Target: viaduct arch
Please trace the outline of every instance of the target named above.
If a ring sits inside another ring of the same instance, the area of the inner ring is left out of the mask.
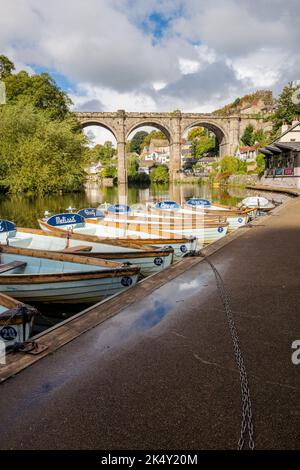
[[[181,167],[181,146],[182,136],[186,130],[196,126],[204,127],[214,132],[219,143],[220,152],[220,156],[229,155],[233,155],[235,152],[241,137],[247,125],[251,124],[258,129],[265,129],[270,126],[263,118],[259,118],[248,115],[235,115],[225,116],[206,113],[182,113],[181,111],[156,113],[145,113],[125,112],[125,110],[119,110],[115,112],[78,112],[74,113],[77,118],[79,123],[82,128],[93,125],[98,125],[111,131],[117,142],[118,168],[118,179],[119,183],[127,183],[126,164],[126,141],[131,132],[140,127],[147,126],[153,126],[163,131],[169,140],[170,146],[170,179],[174,180]]]

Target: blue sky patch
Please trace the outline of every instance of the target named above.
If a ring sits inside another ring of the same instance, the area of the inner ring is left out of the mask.
[[[68,92],[75,93],[76,91],[76,84],[74,83],[70,80],[64,75],[59,73],[54,70],[34,64],[29,64],[29,66],[33,69],[35,73],[39,74],[44,73],[48,73],[55,81],[60,88]]]

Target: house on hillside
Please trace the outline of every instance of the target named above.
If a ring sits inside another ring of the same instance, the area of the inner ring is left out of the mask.
[[[254,146],[241,146],[243,147],[239,147],[236,153],[236,157],[242,161],[253,160],[255,160],[258,153],[257,150],[258,149]]]
[[[300,188],[300,121],[294,121],[290,127],[285,124],[282,127],[282,132],[281,136],[269,145],[259,149],[259,152],[264,153],[265,165],[264,181],[266,184],[273,185]]]

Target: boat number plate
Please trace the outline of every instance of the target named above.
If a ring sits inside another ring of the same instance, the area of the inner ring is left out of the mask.
[[[0,330],[0,334],[1,338],[5,341],[9,341],[14,340],[17,336],[17,332],[15,328],[11,326],[5,326]]]
[[[130,277],[123,277],[121,280],[121,284],[126,287],[127,287],[131,286],[133,281],[132,280]]]
[[[219,233],[222,233],[224,229],[222,228],[224,227],[219,227],[218,230]]]
[[[182,253],[186,253],[187,251],[187,249],[186,245],[181,245],[180,249]]]
[[[154,260],[154,264],[157,266],[161,266],[163,263],[163,259],[160,257],[156,257]]]

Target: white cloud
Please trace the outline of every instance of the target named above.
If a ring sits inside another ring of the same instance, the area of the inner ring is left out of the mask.
[[[188,111],[210,111],[230,100],[261,87],[270,87],[277,91],[289,80],[300,78],[298,57],[300,4],[297,0],[242,0],[215,0],[209,3],[203,0],[76,0],[53,0],[47,3],[36,0],[0,0],[0,51],[15,60],[18,70],[25,67],[32,74],[31,64],[54,70],[65,76],[77,86],[72,95],[76,109],[113,110],[124,108],[130,111],[171,110],[179,108]]]

